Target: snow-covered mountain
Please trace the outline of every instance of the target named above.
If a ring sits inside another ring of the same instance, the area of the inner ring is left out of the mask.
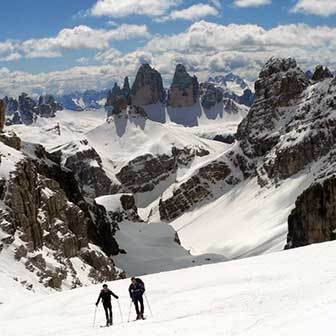
[[[249,89],[253,91],[253,84],[248,81],[243,79],[239,76],[235,74],[231,73],[224,75],[219,75],[214,77],[210,77],[207,82],[213,83],[219,86],[220,86],[227,91],[234,93],[238,96],[241,96],[246,89]]]
[[[132,322],[135,317],[128,293],[129,279],[108,283],[109,287],[119,296],[119,301],[112,301],[114,324],[112,328],[99,328],[106,323],[103,310],[100,305],[94,322],[95,302],[102,285],[90,286],[52,295],[34,294],[23,290],[18,282],[7,278],[0,272],[0,333],[5,336],[14,336],[23,334],[27,336],[62,335],[75,335],[88,336],[93,334],[106,335],[159,335],[166,336],[201,335],[208,334],[212,335],[287,336],[291,334],[314,336],[318,334],[333,335],[336,304],[335,280],[336,274],[334,265],[335,261],[336,246],[333,242],[259,257],[156,274],[143,277],[146,287],[146,295],[152,311],[152,316],[145,299],[145,310],[146,320],[127,323],[129,312]],[[18,310],[18,300],[21,306]]]
[[[143,274],[256,255],[334,239],[336,203],[332,195],[335,190],[335,99],[336,83],[327,68],[317,67],[310,81],[293,60],[272,58],[264,66],[255,85],[255,100],[250,110],[222,97],[215,85],[198,85],[197,78],[190,76],[182,66],[178,66],[166,101],[162,102],[165,91],[160,83],[160,73],[148,66],[141,67],[134,86],[130,89],[126,79],[123,88],[115,87],[107,98],[112,108],[107,119],[104,110],[78,112],[62,111],[53,118],[39,118],[32,125],[12,125],[7,130],[14,130],[23,141],[21,146],[17,146],[18,140],[2,139],[8,145],[15,143],[23,161],[30,160],[40,176],[34,182],[43,187],[45,178],[56,180],[69,201],[85,212],[89,228],[85,237],[85,245],[72,251],[83,263],[82,248],[97,251],[112,258],[114,278],[122,269],[127,275]],[[78,233],[72,231],[71,221],[60,218],[52,211],[45,222],[25,220],[19,216],[17,227],[21,230],[35,230],[34,222],[45,223],[63,220],[62,230],[76,241]],[[16,230],[9,231],[3,250],[8,252],[4,264],[12,258],[20,247],[15,240]],[[36,256],[36,245],[29,249],[29,236],[23,236],[28,258]],[[72,262],[65,253],[66,249],[58,245],[53,247],[51,254],[64,253],[62,263]],[[71,186],[77,190],[76,195],[71,193],[64,177],[65,172],[71,175]],[[48,240],[38,231],[39,246],[48,247]],[[74,265],[68,267],[67,274],[81,275]],[[34,211],[39,214],[46,206],[42,201]],[[54,235],[53,225],[48,224],[46,231]],[[141,106],[131,104],[134,99],[145,103]],[[37,197],[30,188],[26,197]],[[85,267],[95,269],[96,262],[92,263]],[[43,254],[42,258],[45,262],[49,254]],[[25,265],[25,255],[20,263]],[[40,143],[45,149],[33,144]],[[213,141],[220,136],[222,141]],[[67,284],[64,278],[60,285]],[[70,272],[72,266],[77,272]]]
[[[99,91],[95,90],[87,90],[83,92],[77,92],[69,93],[57,96],[57,100],[61,103],[64,108],[69,110],[80,111],[96,109],[99,109],[105,106],[108,90],[103,90]]]

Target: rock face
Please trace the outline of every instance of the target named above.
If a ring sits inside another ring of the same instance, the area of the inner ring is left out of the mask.
[[[6,115],[11,115],[15,112],[18,111],[18,102],[15,98],[6,96],[4,99],[4,103],[6,108],[5,113],[6,111]]]
[[[196,152],[191,148],[185,147],[187,148],[179,149],[173,146],[171,155],[159,155],[155,156],[151,154],[147,154],[138,157],[131,161],[125,166],[115,175],[122,185],[125,191],[135,193],[152,191],[159,183],[168,179],[177,171],[179,165],[186,166],[197,156],[201,157],[210,154],[206,150],[200,149]]]
[[[193,176],[173,191],[173,195],[166,199],[161,199],[159,205],[160,219],[166,221],[170,221],[175,219],[184,213],[192,209],[197,204],[207,199],[212,197],[211,185],[214,185],[220,182],[224,182],[227,177],[229,177],[231,170],[225,162],[218,161],[214,161],[209,164],[199,169],[198,173]]]
[[[184,107],[188,107],[194,105],[199,97],[199,84],[196,76],[193,77],[188,74],[183,64],[178,64],[176,67],[174,77],[169,91],[168,100],[168,105],[173,108]]]
[[[111,180],[106,175],[102,167],[102,162],[100,157],[94,148],[91,147],[86,139],[78,141],[80,142],[78,143],[73,142],[66,145],[60,149],[52,153],[59,163],[63,162],[63,166],[73,172],[82,194],[87,197],[93,199],[102,195],[110,194],[113,188]]]
[[[60,111],[64,108],[60,104],[56,102],[55,98],[51,95],[47,95],[45,96],[40,96],[39,100],[38,105],[35,110],[35,113],[42,117],[55,117],[57,111]]]
[[[106,104],[107,116],[110,116],[118,114],[127,108],[129,101],[129,95],[126,94],[127,91],[123,88],[123,89],[120,88],[116,82],[112,90],[108,92],[107,100]]]
[[[22,122],[26,124],[30,124],[33,123],[34,119],[34,114],[36,106],[36,102],[25,93],[22,93],[19,97],[18,104],[20,105],[18,106]]]
[[[238,103],[249,107],[253,104],[255,97],[254,93],[249,89],[245,89],[242,96],[239,96],[236,100]]]
[[[288,219],[288,235],[286,248],[293,248],[307,245],[315,243],[319,243],[336,239],[336,220],[336,178],[333,177],[326,180],[322,183],[318,183],[314,184],[302,193],[297,200],[295,206]]]
[[[276,131],[279,119],[282,117],[286,107],[294,103],[292,101],[299,98],[301,93],[308,87],[309,83],[303,71],[297,67],[296,61],[291,58],[285,59],[271,58],[263,68],[255,85],[255,100],[247,116],[238,127],[237,135],[237,139],[243,141],[243,146],[246,146],[245,151],[248,151],[247,147],[251,145],[253,151],[252,156],[255,155],[261,156],[266,154],[279,140],[279,135]]]
[[[15,170],[11,174],[9,179],[2,184],[1,198],[6,206],[0,213],[1,221],[0,227],[6,234],[2,241],[4,248],[10,247],[15,249],[15,258],[24,265],[31,272],[47,287],[58,288],[65,286],[75,287],[80,286],[90,278],[92,282],[114,280],[117,275],[113,262],[98,246],[92,249],[90,234],[92,227],[92,220],[88,212],[69,200],[65,192],[57,181],[41,174],[42,171],[57,176],[62,180],[59,168],[48,159],[47,163],[43,165],[43,148],[37,147],[41,151],[34,154],[36,163],[25,157],[18,162]],[[88,274],[88,278],[83,278],[81,275],[84,268]],[[74,194],[76,185],[68,186]],[[79,263],[73,263],[72,258],[77,258]],[[85,208],[83,198],[81,206]]]
[[[322,65],[318,65],[315,69],[314,73],[312,76],[312,80],[315,81],[322,81],[325,79],[334,77],[332,73],[328,68],[329,67],[323,67]]]
[[[0,132],[2,132],[4,127],[5,121],[5,104],[3,100],[0,100]]]
[[[206,109],[210,109],[223,100],[223,91],[222,89],[217,87],[213,84],[209,83],[202,83],[200,86],[201,98],[201,102],[202,106]]]
[[[143,106],[160,102],[163,102],[165,97],[165,93],[163,85],[162,78],[159,72],[153,68],[148,64],[144,64],[140,66],[140,67],[136,75],[136,77],[131,90],[131,104],[137,106]]]
[[[37,102],[26,94],[27,93],[22,93],[19,97],[18,101],[14,98],[5,97],[4,101],[6,108],[6,124],[8,125],[25,123],[23,124],[30,124],[34,122],[38,116],[47,118],[54,117],[57,111],[59,111],[63,109],[62,105],[58,103],[52,95],[41,96]]]

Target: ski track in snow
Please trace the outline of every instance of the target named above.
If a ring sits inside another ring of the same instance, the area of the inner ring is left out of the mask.
[[[131,335],[143,336],[200,335],[250,336],[333,335],[336,304],[336,270],[335,265],[336,243],[331,242],[288,251],[240,260],[150,275],[142,278],[146,282],[147,294],[154,315],[151,317],[146,304],[147,320],[126,323],[130,305],[128,294],[129,279],[113,282],[108,285],[119,297],[125,323],[121,323],[117,302],[113,300],[113,308],[115,325],[110,328],[99,328],[105,323],[103,308],[99,306],[95,325],[93,329],[94,304],[101,287],[97,285],[49,295],[23,295],[17,300],[11,302],[5,301],[0,307],[0,330],[2,336],[47,336]],[[8,282],[0,281],[0,288],[19,294],[23,289],[8,286]],[[133,306],[131,318],[134,318]]]

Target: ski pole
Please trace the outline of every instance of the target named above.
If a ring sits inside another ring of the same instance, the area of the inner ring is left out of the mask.
[[[148,299],[146,295],[147,294],[144,294],[147,304],[148,307],[151,314],[151,317],[153,317],[153,315],[150,304],[149,303]]]
[[[96,315],[97,310],[98,306],[96,305],[94,314],[93,325],[93,329],[95,327]]]
[[[132,305],[132,301],[131,300],[130,304],[128,317],[128,321],[126,322],[130,322],[130,318]]]
[[[121,323],[123,323],[123,317],[121,307],[119,301],[120,300],[117,300],[120,314],[121,319]]]

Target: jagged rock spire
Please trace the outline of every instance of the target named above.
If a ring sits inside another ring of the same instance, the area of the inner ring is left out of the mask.
[[[132,86],[131,93],[131,104],[138,106],[143,106],[163,101],[165,93],[164,89],[161,75],[158,71],[153,68],[148,64],[142,64],[137,72],[135,80]]]
[[[316,66],[314,73],[312,77],[312,80],[315,81],[322,81],[325,79],[334,77],[332,73],[329,69],[328,67],[324,67],[321,65],[317,65],[319,66]]]
[[[298,97],[309,86],[309,81],[303,71],[298,67],[295,59],[291,58],[286,58],[282,59],[273,57],[263,67],[255,84],[255,100],[248,114],[238,127],[237,136],[238,140],[243,140],[243,145],[246,144],[246,148],[252,145],[253,152],[252,155],[263,155],[278,141],[278,137],[277,133],[273,131],[276,123],[281,114],[281,108],[289,105],[290,101]]]
[[[196,76],[190,76],[186,70],[184,65],[178,64],[176,67],[175,72],[171,86],[169,92],[168,105],[172,107],[185,107],[192,106],[197,100],[199,96],[199,84]]]
[[[5,121],[5,105],[4,101],[0,99],[0,132],[2,132],[4,127]]]

